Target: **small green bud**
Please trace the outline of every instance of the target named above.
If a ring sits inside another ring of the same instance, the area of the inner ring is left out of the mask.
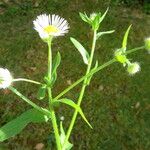
[[[128,68],[127,69],[128,73],[132,75],[140,71],[140,67],[139,63],[135,62],[133,63],[128,64]]]
[[[127,60],[128,60],[125,55],[117,55],[116,58],[118,62],[119,60],[119,62],[124,64],[124,62],[125,64]]]
[[[123,53],[121,49],[119,49],[115,51],[115,57],[117,60],[119,62],[123,64],[124,64],[129,60],[127,58]]]
[[[148,38],[146,38],[145,41],[145,49],[148,50],[149,54],[150,52],[150,37]]]

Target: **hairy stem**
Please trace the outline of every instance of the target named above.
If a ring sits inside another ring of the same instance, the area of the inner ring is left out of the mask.
[[[57,149],[60,150],[61,150],[61,146],[59,132],[56,118],[55,111],[52,104],[53,100],[52,95],[51,87],[46,88],[48,89],[49,103],[49,107],[51,114],[51,119],[54,131],[56,141]],[[48,79],[51,80],[52,76],[52,58],[51,43],[52,39],[50,39],[48,43]]]
[[[94,54],[96,42],[96,33],[97,35],[96,30],[94,30],[93,41],[92,46],[91,53],[87,69],[86,74],[86,75],[90,72],[92,64]],[[71,134],[73,127],[75,123],[76,117],[77,119],[78,110],[75,110],[75,111],[72,118],[70,125],[67,132],[64,144],[64,148],[65,146],[65,145],[67,142]],[[87,84],[88,77],[87,76],[84,80],[80,93],[79,98],[77,104],[79,107],[81,103],[83,98],[84,94]]]
[[[51,115],[51,113],[47,110],[37,105],[33,102],[23,95],[18,91],[16,90],[18,89],[13,88],[15,87],[10,86],[9,89],[18,96],[30,105],[37,110],[46,115],[50,117]]]

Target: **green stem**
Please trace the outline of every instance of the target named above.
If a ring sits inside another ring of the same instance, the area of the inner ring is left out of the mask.
[[[89,61],[86,73],[86,75],[90,72],[92,64],[94,54],[96,43],[96,35],[97,33],[95,29],[94,31],[93,40],[91,52]],[[64,148],[70,136],[72,130],[75,123],[76,117],[77,119],[78,110],[75,110],[75,111],[72,118],[69,128],[67,132],[64,144]],[[84,80],[81,91],[80,90],[80,94],[77,104],[79,107],[81,103],[83,98],[84,94],[87,84],[88,77],[87,76]]]
[[[41,107],[40,107],[27,98],[23,95],[16,89],[14,87],[10,86],[9,89],[18,96],[30,105],[34,108],[41,112],[42,113],[50,117],[51,115],[51,114],[48,110]]]
[[[126,51],[125,55],[129,54],[142,49],[145,49],[145,46],[140,46],[142,47],[139,47]]]
[[[52,69],[52,53],[51,46],[52,38],[50,38],[50,40],[48,42],[48,75],[49,81],[51,79]]]
[[[53,102],[51,87],[46,88],[48,89],[49,103],[49,107],[51,114],[51,119],[54,131],[56,141],[57,149],[60,150],[61,150],[61,146],[59,133],[58,128],[56,117],[54,107],[53,109],[52,100]],[[48,43],[48,79],[51,80],[52,76],[52,56],[51,45],[52,39],[50,39]]]
[[[89,72],[87,75],[83,76],[71,85],[64,90],[54,98],[52,99],[55,100],[56,100],[60,98],[76,86],[82,82],[85,78],[89,77],[94,74],[98,72],[108,66],[115,62],[116,62],[118,61],[114,58],[112,59],[111,60],[107,62],[95,69]],[[145,48],[146,47],[143,46],[129,50],[125,53],[127,55],[134,52]]]
[[[43,84],[37,81],[32,80],[23,78],[16,78],[18,79],[13,79],[13,82],[22,81],[28,82],[40,85],[41,84]]]

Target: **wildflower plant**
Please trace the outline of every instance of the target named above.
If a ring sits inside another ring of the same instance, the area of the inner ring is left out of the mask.
[[[0,141],[2,142],[9,138],[13,137],[21,131],[27,124],[31,123],[48,122],[52,122],[56,142],[57,150],[68,150],[72,149],[73,145],[69,140],[78,114],[80,114],[83,119],[90,128],[94,128],[85,116],[83,111],[80,105],[84,97],[86,88],[90,83],[94,74],[111,65],[116,62],[118,62],[124,67],[126,67],[127,72],[132,75],[140,71],[140,66],[138,62],[131,62],[127,55],[138,50],[144,49],[146,48],[149,52],[150,46],[150,42],[149,38],[145,39],[145,45],[140,47],[135,48],[128,50],[127,46],[127,42],[130,29],[131,29],[131,24],[128,28],[124,35],[122,44],[119,49],[115,50],[113,57],[111,60],[101,65],[98,64],[98,61],[95,61],[94,57],[94,53],[96,48],[96,43],[102,36],[106,34],[110,34],[114,32],[114,30],[106,31],[99,31],[100,26],[106,15],[108,11],[108,8],[104,14],[99,13],[93,13],[89,16],[85,13],[79,13],[82,20],[90,26],[93,33],[93,38],[92,42],[91,51],[87,51],[81,43],[71,36],[70,40],[81,55],[86,68],[87,68],[84,76],[83,76],[57,95],[54,97],[52,93],[52,89],[54,88],[55,82],[57,79],[57,70],[60,64],[61,60],[61,55],[58,51],[54,59],[52,53],[52,44],[56,40],[56,37],[63,36],[69,31],[69,23],[63,18],[57,15],[49,15],[45,14],[37,16],[37,17],[33,22],[34,28],[38,33],[41,39],[47,44],[48,48],[48,67],[47,72],[43,78],[45,82],[41,83],[33,80],[22,78],[13,78],[9,71],[3,68],[0,68],[0,88],[7,88],[22,99],[24,101],[29,104],[32,108],[26,111],[15,119],[9,122],[0,128]],[[33,83],[39,86],[38,99],[41,100],[47,96],[47,108],[44,108],[36,104],[31,100],[19,92],[12,84],[13,82],[17,82],[22,81],[26,82]],[[64,125],[63,119],[59,122],[56,116],[56,111],[55,106],[62,103],[74,108],[74,113],[70,122],[68,129],[64,129]],[[71,90],[80,83],[82,83],[80,93],[77,101],[72,100],[66,97],[65,98],[65,94]]]

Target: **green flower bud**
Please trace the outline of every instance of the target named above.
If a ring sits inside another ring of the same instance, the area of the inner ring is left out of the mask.
[[[128,64],[128,68],[127,69],[128,73],[132,75],[140,71],[140,67],[139,63],[135,62],[133,63]]]
[[[121,49],[119,49],[115,51],[115,57],[117,60],[119,62],[123,64],[124,64],[129,60],[127,58],[123,53]]]
[[[119,60],[119,62],[124,64],[124,62],[125,64],[127,60],[128,60],[125,55],[117,55],[116,58],[118,62]]]
[[[150,37],[148,38],[146,38],[145,41],[145,49],[148,50],[149,54],[150,52]]]

